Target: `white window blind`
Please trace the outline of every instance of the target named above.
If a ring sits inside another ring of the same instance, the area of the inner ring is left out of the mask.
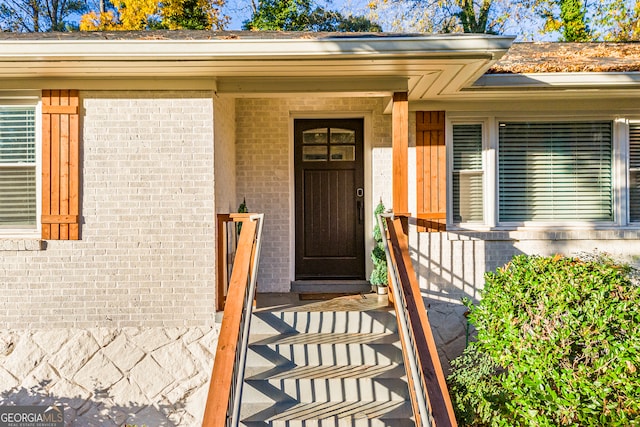
[[[453,222],[483,222],[483,175],[482,152],[482,124],[453,124],[453,178],[452,182],[453,192]]]
[[[501,123],[499,129],[499,222],[546,221],[613,221],[612,157],[612,123],[608,121],[592,122],[511,122]]]
[[[37,225],[36,162],[35,107],[0,107],[0,228],[33,228]]]
[[[631,222],[640,222],[640,123],[631,123],[629,127],[629,218]]]

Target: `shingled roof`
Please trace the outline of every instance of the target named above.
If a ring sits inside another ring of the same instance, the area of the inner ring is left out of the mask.
[[[329,32],[275,31],[215,31],[193,30],[152,30],[148,31],[104,31],[70,32],[42,32],[36,33],[0,32],[0,40],[59,40],[63,41],[78,40],[180,40],[228,40],[232,39],[247,40],[283,40],[308,39],[312,40],[348,38],[352,39],[357,38],[416,38],[430,36],[425,34],[415,33],[363,32],[359,33]],[[442,35],[431,35],[435,38]],[[451,37],[451,33],[445,36]]]
[[[635,72],[640,71],[640,43],[610,43],[606,42],[594,43],[572,43],[546,42],[544,43],[514,43],[508,51],[487,73],[492,74],[508,73],[506,74],[580,72]]]
[[[489,69],[486,74],[560,73],[565,72],[640,72],[640,43],[635,42],[625,43],[594,42],[588,43],[540,42],[542,43],[514,43],[505,56]],[[377,39],[401,37],[406,38],[429,36],[424,34],[390,33],[336,33],[314,32],[246,31],[208,31],[186,30],[175,31],[163,30],[148,31],[65,32],[41,33],[20,33],[0,32],[0,40],[59,40],[63,41],[76,40],[226,40],[230,39],[251,40],[259,40],[308,39],[312,40],[331,39]],[[437,41],[438,35],[432,35]]]

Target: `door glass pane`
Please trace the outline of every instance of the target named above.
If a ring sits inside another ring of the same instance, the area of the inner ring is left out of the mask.
[[[303,144],[326,144],[327,140],[328,128],[317,128],[303,131]]]
[[[331,128],[330,133],[330,140],[331,144],[355,144],[355,130],[336,128]]]
[[[331,152],[330,159],[332,161],[355,161],[355,146],[330,146],[330,154]]]
[[[303,161],[327,161],[327,146],[303,146]]]

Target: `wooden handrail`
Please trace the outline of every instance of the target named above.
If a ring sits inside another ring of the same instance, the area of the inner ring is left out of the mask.
[[[386,250],[394,289],[395,308],[398,319],[403,315],[408,331],[408,337],[401,333],[401,341],[406,366],[414,365],[418,372],[413,376],[408,373],[412,405],[417,425],[430,425],[440,427],[456,427],[457,423],[441,366],[426,309],[409,253],[408,238],[403,229],[403,220],[389,216],[383,216],[387,231]],[[419,404],[419,393],[423,393],[426,398],[428,406],[428,414],[423,414]],[[416,356],[415,361],[409,361],[412,353]]]
[[[243,349],[248,331],[248,324],[251,313],[251,308],[255,293],[255,276],[257,272],[257,263],[259,256],[261,227],[263,215],[249,214],[232,214],[219,216],[218,226],[223,225],[227,222],[238,222],[242,225],[232,269],[221,328],[219,334],[218,341],[203,421],[203,427],[222,427],[231,424],[237,425],[237,420],[232,420],[234,394],[241,389],[244,363]],[[240,386],[237,390],[239,381]]]

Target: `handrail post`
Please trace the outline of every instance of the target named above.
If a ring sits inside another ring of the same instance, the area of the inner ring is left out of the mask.
[[[232,269],[222,323],[219,334],[218,341],[206,405],[202,423],[203,427],[237,426],[239,421],[239,400],[241,395],[251,315],[255,295],[256,281],[260,252],[263,214],[230,214],[227,221],[241,222],[242,226]]]
[[[227,268],[228,264],[228,240],[226,224],[230,219],[230,214],[217,214],[216,235],[216,249],[217,253],[216,260],[216,311],[222,311],[224,308],[225,296],[227,288],[228,276],[228,272]]]

